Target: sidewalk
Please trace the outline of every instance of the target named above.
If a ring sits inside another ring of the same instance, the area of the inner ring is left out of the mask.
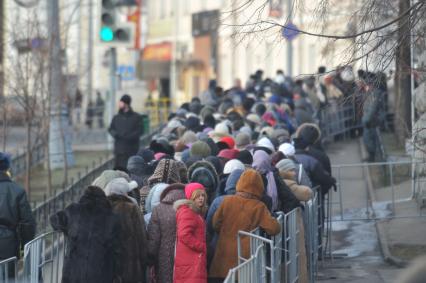
[[[370,189],[372,201],[387,203],[387,209],[394,212],[395,218],[380,220],[376,222],[379,240],[384,258],[387,262],[400,266],[405,266],[412,260],[421,255],[426,255],[426,209],[420,209],[416,201],[411,198],[411,180],[405,180],[395,185],[395,207],[393,208],[389,202],[389,187],[375,188],[373,184],[375,176],[370,169],[368,178],[370,178]],[[387,154],[391,155],[393,161],[406,161],[407,159],[402,150],[397,148],[393,143],[394,139],[390,136],[385,139],[385,147]],[[360,143],[363,153],[365,157],[365,151],[363,147],[362,141]]]

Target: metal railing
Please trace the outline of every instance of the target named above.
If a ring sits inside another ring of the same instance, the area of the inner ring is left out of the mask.
[[[11,171],[14,176],[17,176],[23,174],[26,170],[26,152],[18,151],[15,156],[11,162]],[[31,167],[35,166],[41,163],[45,160],[45,145],[43,144],[38,144],[32,149],[31,154]]]
[[[12,283],[16,282],[15,280],[17,277],[17,260],[16,256],[11,258],[0,261],[0,282],[7,283]]]
[[[338,104],[334,105],[331,105],[323,109],[319,112],[320,127],[322,132],[322,137],[325,139],[332,139],[339,135],[346,136],[352,131],[359,128],[362,128],[361,119],[356,118],[359,113],[357,113],[353,105],[343,104]]]
[[[41,234],[50,230],[49,220],[49,216],[64,208],[70,204],[77,201],[81,196],[86,188],[104,171],[113,168],[115,159],[111,158],[90,170],[87,167],[87,171],[84,176],[78,175],[77,180],[71,179],[71,183],[67,188],[62,191],[57,192],[51,197],[47,199],[33,209],[33,214],[37,224],[37,234]],[[150,133],[142,137],[140,141],[142,146],[149,143],[153,135],[157,134],[162,128],[158,128]]]
[[[51,283],[60,282],[66,246],[66,242],[64,236],[61,232],[52,232],[41,235],[25,245],[24,252],[24,268],[20,279],[26,283]]]

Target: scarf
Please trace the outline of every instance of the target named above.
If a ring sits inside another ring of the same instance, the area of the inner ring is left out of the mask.
[[[261,174],[266,176],[268,182],[267,187],[267,195],[272,198],[272,211],[276,211],[278,208],[278,200],[277,187],[274,176],[273,172],[273,168],[271,164],[271,158],[266,152],[261,150],[257,150],[254,154],[253,159],[254,160],[252,165],[254,169],[255,169]]]

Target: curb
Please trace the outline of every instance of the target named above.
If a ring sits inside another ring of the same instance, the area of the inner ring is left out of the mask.
[[[379,220],[375,220],[375,225],[378,236],[378,239],[383,258],[384,258],[385,262],[398,267],[403,268],[407,266],[409,262],[393,255],[390,252],[388,240],[386,236],[385,228]],[[376,202],[376,198],[373,187],[370,172],[365,166],[363,169],[366,176],[366,183],[371,202]],[[365,158],[367,156],[365,148],[361,137],[359,140],[359,146],[362,158]],[[372,211],[374,212],[374,208],[375,207],[371,206]]]

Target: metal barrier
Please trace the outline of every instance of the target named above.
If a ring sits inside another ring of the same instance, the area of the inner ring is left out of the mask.
[[[334,217],[332,221],[351,221],[374,220],[414,217],[424,217],[426,214],[420,209],[408,209],[407,205],[411,204],[413,195],[412,186],[413,183],[420,186],[426,182],[426,178],[412,174],[413,163],[411,160],[403,161],[350,164],[333,165],[333,171],[337,181],[338,188],[337,192],[331,192],[331,211]],[[363,204],[354,202],[353,198],[365,200]],[[367,175],[371,176],[371,180],[367,181]],[[421,161],[413,164],[423,164]],[[360,181],[360,178],[364,180],[364,182]]]
[[[22,281],[26,283],[51,283],[60,282],[66,246],[66,242],[64,236],[61,232],[52,232],[41,235],[25,245],[24,252],[24,267],[22,275]]]
[[[17,260],[16,256],[11,258],[0,261],[0,282],[9,283],[16,282],[17,276]]]
[[[304,219],[305,217],[305,239],[307,250],[306,248],[306,253],[308,265],[308,271],[310,282],[315,282],[315,275],[317,271],[317,262],[319,246],[318,243],[319,233],[318,216],[318,192],[314,192],[314,198],[305,203]]]
[[[257,247],[257,248],[252,256],[247,260],[237,267],[230,270],[227,277],[224,281],[224,283],[235,283],[239,282],[254,283],[263,283],[267,281],[266,268],[265,270],[266,263],[264,249],[264,245],[262,244]]]
[[[264,266],[259,269],[265,272],[261,274],[262,282],[284,282],[291,283],[298,282],[300,273],[299,263],[300,251],[299,241],[300,233],[298,226],[298,213],[300,213],[300,207],[286,214],[279,212],[277,220],[280,224],[281,229],[280,233],[268,239],[267,236],[263,237],[259,227],[251,232],[239,231],[237,239],[238,266],[230,270],[225,282],[235,282],[235,274],[246,268],[249,262],[259,260],[257,255],[259,249],[264,250],[263,254],[266,255],[264,261]],[[248,237],[249,246],[249,255],[247,259],[243,255],[243,241]],[[259,272],[254,269],[249,269],[253,272],[251,275],[252,280],[258,280]],[[259,282],[257,281],[249,281],[239,280],[239,282]],[[312,217],[316,217],[316,213]]]
[[[357,119],[358,114],[353,104],[337,103],[337,102],[321,110],[319,114],[320,126],[323,138],[333,139],[336,136],[341,135],[345,136],[355,129],[362,128],[361,119]]]

